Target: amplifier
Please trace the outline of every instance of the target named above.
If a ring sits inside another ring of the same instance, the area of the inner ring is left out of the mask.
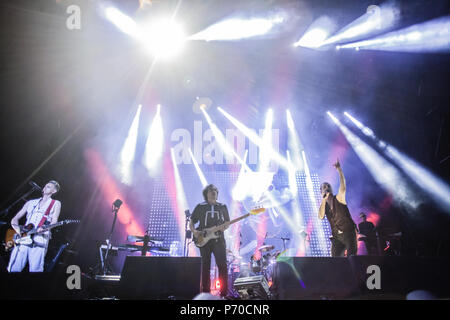
[[[236,279],[233,285],[234,288],[239,294],[242,299],[268,299],[270,296],[269,286],[266,279],[262,274],[257,276],[244,277]]]

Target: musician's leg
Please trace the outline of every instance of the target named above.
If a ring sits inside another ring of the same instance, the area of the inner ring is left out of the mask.
[[[34,247],[29,250],[29,271],[32,272],[43,272],[44,270],[44,263],[45,259],[46,249],[45,247]]]
[[[343,241],[343,237],[342,234],[337,234],[339,235],[333,236],[333,241],[331,247],[331,256],[334,257],[343,257],[345,253],[345,245]]]
[[[214,242],[214,247],[213,251],[216,263],[218,267],[220,283],[221,283],[221,294],[222,296],[226,296],[228,291],[228,275],[226,255],[226,247],[225,240],[219,238],[217,242]]]
[[[210,278],[211,258],[211,254],[212,250],[211,247],[212,241],[209,241],[206,245],[200,248],[201,256],[202,267],[201,270],[201,292],[210,292]]]
[[[28,256],[28,250],[31,249],[27,246],[21,245],[15,246],[11,254],[9,263],[7,268],[8,272],[21,272],[24,268],[27,262]]]
[[[340,257],[344,255],[345,247],[341,240],[341,236],[339,235],[337,235],[332,237],[331,251],[332,257]]]
[[[344,240],[345,247],[347,250],[347,256],[356,255],[357,255],[357,238],[355,230],[352,231],[344,233],[343,242]]]

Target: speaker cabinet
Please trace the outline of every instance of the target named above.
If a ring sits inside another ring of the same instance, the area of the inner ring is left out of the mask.
[[[128,256],[125,261],[121,276],[119,288],[119,298],[124,299],[193,299],[200,291],[201,257],[152,257]]]

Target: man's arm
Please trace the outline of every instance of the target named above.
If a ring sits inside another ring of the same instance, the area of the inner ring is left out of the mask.
[[[327,198],[323,198],[320,206],[319,211],[318,218],[320,219],[324,219],[325,215],[326,201]]]
[[[12,218],[11,223],[12,228],[16,231],[16,233],[20,234],[19,220],[27,213],[27,210],[29,202],[27,202],[19,212]]]
[[[343,204],[346,204],[345,193],[346,195],[346,183],[344,175],[338,159],[337,161],[334,165],[337,170],[339,174],[339,178],[340,182],[339,189],[337,196],[336,195],[337,200]]]
[[[55,203],[55,209],[54,213],[52,217],[51,224],[53,224],[57,223],[59,218],[61,209],[61,205],[60,201],[56,200]]]
[[[197,205],[194,210],[191,216],[191,218],[189,223],[189,227],[194,236],[197,237],[200,233],[201,232],[195,229],[195,224],[198,220],[198,205]]]
[[[224,220],[225,222],[220,229],[222,230],[220,231],[224,231],[229,228],[230,223],[230,219],[228,210],[226,204],[224,207]]]

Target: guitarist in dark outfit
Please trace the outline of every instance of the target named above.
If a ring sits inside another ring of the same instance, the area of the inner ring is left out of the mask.
[[[190,229],[195,237],[198,238],[202,230],[208,228],[222,225],[219,229],[220,236],[216,239],[211,239],[204,246],[200,247],[200,251],[202,259],[201,282],[201,292],[210,292],[210,278],[211,254],[213,253],[218,267],[220,283],[221,283],[221,296],[227,296],[227,286],[228,276],[226,254],[226,245],[223,232],[229,227],[230,218],[226,204],[217,203],[218,190],[214,185],[210,184],[203,189],[203,196],[205,201],[196,206],[191,216]],[[197,230],[194,226],[199,223]]]

